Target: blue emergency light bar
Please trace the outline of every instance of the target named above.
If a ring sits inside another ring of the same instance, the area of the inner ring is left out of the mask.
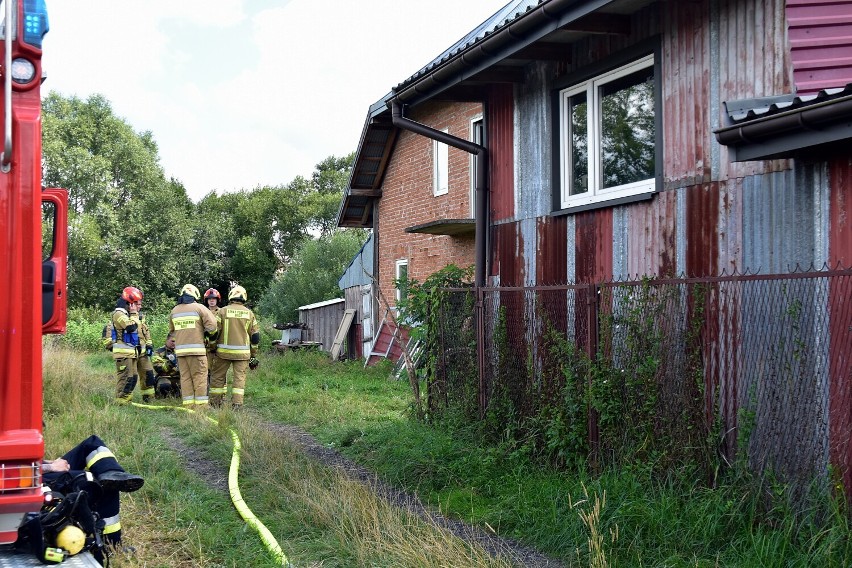
[[[41,48],[44,35],[49,31],[49,27],[46,4],[44,0],[23,0],[23,41],[27,44],[36,47]]]

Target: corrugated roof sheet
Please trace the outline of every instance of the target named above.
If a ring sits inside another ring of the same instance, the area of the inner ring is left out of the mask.
[[[824,89],[814,94],[797,96],[792,94],[724,102],[731,122],[736,123],[800,108],[826,101],[829,101],[852,95],[852,82],[841,88]]]
[[[397,89],[416,80],[464,50],[484,39],[532,9],[550,0],[512,0],[489,18],[452,45],[424,67],[395,87]]]

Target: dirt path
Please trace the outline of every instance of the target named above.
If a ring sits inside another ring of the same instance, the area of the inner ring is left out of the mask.
[[[307,432],[295,426],[266,422],[265,426],[271,431],[288,438],[304,450],[310,457],[327,466],[339,470],[348,477],[371,487],[377,494],[391,503],[415,514],[425,521],[452,532],[457,537],[480,546],[494,556],[500,555],[521,567],[540,568],[563,568],[564,564],[510,539],[504,538],[458,520],[453,520],[426,508],[416,496],[393,487],[381,481],[375,473],[353,462],[335,450],[323,445]],[[205,457],[198,450],[188,446],[166,429],[161,433],[172,448],[184,457],[188,468],[194,471],[213,487],[227,493],[227,471]]]

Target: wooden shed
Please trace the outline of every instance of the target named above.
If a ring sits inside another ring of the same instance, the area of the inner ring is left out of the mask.
[[[306,325],[306,329],[302,339],[306,341],[316,341],[323,345],[319,348],[324,351],[330,351],[345,310],[345,302],[344,298],[338,298],[299,307],[299,322]]]

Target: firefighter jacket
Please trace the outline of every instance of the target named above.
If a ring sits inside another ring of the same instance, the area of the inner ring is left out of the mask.
[[[219,358],[229,360],[247,360],[256,355],[258,350],[259,334],[259,326],[255,316],[249,308],[237,302],[232,302],[219,310],[217,317],[219,325],[219,333],[216,353]]]
[[[150,330],[144,318],[144,316],[140,314],[139,317],[140,324],[139,325],[139,339],[141,348],[144,353],[146,346],[153,346]]]
[[[112,351],[114,359],[130,358],[135,359],[140,351],[139,329],[140,325],[138,314],[134,313],[128,314],[127,310],[120,308],[116,308],[112,314],[112,332],[113,340]],[[127,330],[131,327],[131,331]]]
[[[214,317],[217,318],[217,324],[218,322],[218,314],[222,307],[217,305],[216,307],[212,308],[208,308]],[[207,347],[208,353],[214,353],[216,349],[216,345],[215,341],[209,341]]]
[[[158,376],[175,377],[179,377],[179,371],[177,357],[174,350],[168,348],[164,345],[156,350],[152,358],[152,364]]]
[[[192,355],[206,356],[206,337],[214,337],[217,330],[217,321],[208,308],[197,302],[180,303],[171,310],[169,321],[170,331],[174,332],[175,346],[175,353],[178,357]]]

